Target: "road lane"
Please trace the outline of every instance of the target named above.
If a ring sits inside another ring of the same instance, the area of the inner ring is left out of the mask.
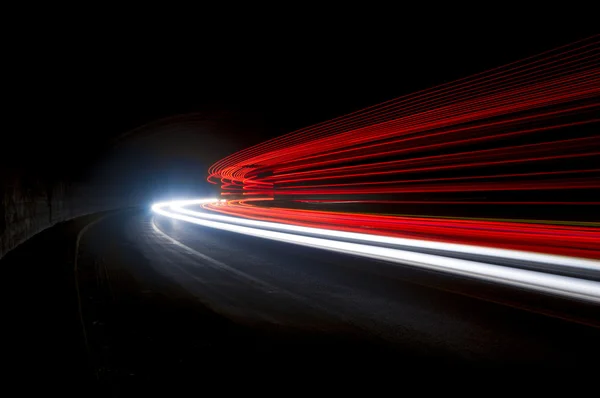
[[[106,263],[117,302],[136,295],[161,294],[168,309],[177,300],[172,297],[191,296],[199,307],[205,307],[226,321],[262,336],[262,347],[270,344],[268,336],[275,332],[280,352],[291,352],[288,360],[293,361],[300,346],[325,360],[339,353],[331,350],[332,344],[314,344],[314,336],[324,336],[340,343],[344,351],[351,351],[362,343],[384,348],[385,358],[419,358],[434,363],[505,365],[582,366],[600,353],[597,344],[600,329],[520,309],[514,306],[525,306],[554,311],[593,323],[596,307],[465,279],[454,276],[326,251],[221,231],[149,214],[131,213],[104,221],[90,230],[85,238],[85,251]],[[197,345],[196,337],[188,337],[181,340],[182,347]],[[144,330],[155,340],[160,339],[153,330]],[[119,283],[129,277],[136,282]],[[139,312],[134,305],[126,311]],[[512,304],[505,305],[489,300]]]
[[[263,222],[245,218],[216,215],[206,211],[190,210],[189,206],[203,203],[207,206],[216,199],[199,199],[190,201],[168,202],[153,205],[152,209],[155,213],[171,218],[226,231],[294,244],[345,253],[358,256],[438,271],[509,285],[600,304],[600,262],[586,259],[468,245],[459,245],[451,243],[383,236],[378,234],[353,233],[321,228],[311,228],[283,223]]]

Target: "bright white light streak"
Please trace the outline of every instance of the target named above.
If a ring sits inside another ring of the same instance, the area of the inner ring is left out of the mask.
[[[426,249],[440,250],[466,254],[479,255],[521,261],[534,262],[595,271],[600,271],[600,261],[557,255],[546,254],[507,249],[503,249],[462,244],[383,236],[379,235],[349,232],[302,226],[246,219],[235,217],[211,214],[196,211],[184,208],[186,206],[213,203],[217,200],[198,199],[194,200],[165,203],[163,207],[170,207],[173,211],[199,218],[259,228],[265,228],[288,232],[295,232],[334,238],[339,238],[356,240],[366,243],[386,244]]]
[[[227,231],[300,245],[318,248],[420,267],[440,271],[447,272],[554,294],[593,302],[600,303],[600,283],[593,281],[538,272],[435,255],[381,247],[292,234],[209,220],[208,217],[197,217],[164,209],[173,207],[179,211],[182,206],[215,202],[214,198],[201,200],[160,203],[152,206],[153,211],[164,216],[196,224]]]

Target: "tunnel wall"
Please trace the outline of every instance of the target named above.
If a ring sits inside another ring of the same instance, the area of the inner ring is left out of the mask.
[[[39,232],[58,223],[83,215],[118,207],[116,201],[112,198],[99,196],[99,189],[77,187],[76,189],[63,181],[48,182],[41,179],[33,179],[15,175],[8,177],[4,175],[0,182],[0,258],[17,246]]]
[[[147,204],[157,201],[178,198],[218,196],[218,186],[206,182],[206,170],[213,162],[254,142],[240,141],[240,137],[252,136],[257,130],[257,123],[238,113],[221,111],[177,116],[150,123],[130,131],[109,142],[100,140],[96,149],[85,142],[71,142],[72,146],[64,146],[41,134],[35,138],[26,134],[9,136],[11,141],[0,143],[0,257],[34,235],[57,223],[95,212]]]

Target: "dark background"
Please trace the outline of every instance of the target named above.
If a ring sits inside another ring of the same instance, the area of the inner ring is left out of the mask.
[[[16,107],[18,117],[4,135],[2,163],[21,164],[86,179],[86,172],[105,159],[116,138],[135,128],[166,117],[196,113],[204,122],[185,125],[180,117],[170,121],[153,140],[162,156],[179,158],[181,153],[194,154],[206,167],[220,157],[253,143],[405,94],[463,77],[589,36],[564,31],[528,33],[486,32],[459,34],[448,31],[431,34],[349,29],[336,31],[334,26],[328,35],[297,33],[288,37],[273,33],[207,37],[199,31],[198,37],[157,41],[139,32],[139,37],[107,37],[102,34],[82,40],[74,31],[61,35],[41,35],[17,44],[17,54],[6,61],[15,74],[8,75],[10,107]],[[208,145],[191,149],[185,133],[181,138],[176,132],[182,128],[190,133],[203,131],[202,141]],[[127,135],[133,142],[140,133]],[[188,167],[173,162],[173,168]],[[131,153],[140,158],[144,153]]]
[[[205,182],[207,168],[214,162],[238,150],[276,136],[409,93],[458,79],[590,36],[586,33],[553,29],[520,31],[507,27],[493,31],[450,28],[399,30],[401,24],[382,23],[376,19],[360,22],[341,20],[315,25],[298,17],[301,23],[288,25],[284,19],[276,27],[249,19],[241,26],[213,24],[205,27],[206,18],[185,26],[185,33],[171,33],[178,20],[151,23],[144,29],[132,25],[123,33],[108,22],[92,29],[83,29],[87,22],[79,21],[76,27],[49,20],[31,30],[20,27],[8,33],[5,62],[5,97],[8,103],[0,157],[0,178],[51,187],[60,181],[69,192],[85,188],[88,196],[105,195],[137,205],[168,197],[216,195],[219,187]]]
[[[10,25],[4,38],[3,61],[4,118],[0,154],[0,257],[21,242],[54,223],[107,208],[147,203],[166,197],[203,196],[217,192],[218,187],[206,184],[206,170],[212,163],[233,152],[266,139],[408,93],[457,79],[590,36],[556,28],[516,33],[508,23],[494,32],[485,32],[460,25],[463,35],[443,27],[434,32],[431,27],[399,31],[405,20],[423,20],[425,15],[404,14],[392,23],[382,24],[373,19],[367,26],[361,18],[318,30],[307,20],[287,31],[263,26],[258,20],[233,31],[230,25],[202,27],[211,15],[202,13],[180,38],[169,34],[175,19],[168,25],[155,19],[148,30],[131,27],[126,35],[116,31],[108,19],[91,33],[83,30],[88,21],[69,8],[63,14],[81,25],[73,27],[43,14],[44,24],[31,23]],[[60,322],[50,309],[63,308],[44,294],[50,290],[68,296],[67,276],[72,275],[72,267],[63,275],[55,271],[73,254],[62,248],[71,247],[74,234],[54,234],[60,242],[49,240],[44,250],[25,245],[26,260],[6,265],[6,301],[28,333],[21,340],[50,325],[56,336],[61,336]],[[159,317],[151,304],[147,316],[174,331],[188,329],[171,325],[169,316]],[[40,295],[27,295],[23,306],[14,305],[16,293],[37,289]],[[23,310],[29,304],[45,315],[45,323]],[[99,243],[113,238],[111,230],[100,230]],[[21,288],[31,274],[36,276],[33,287]],[[16,351],[15,356],[27,362],[32,357]],[[43,371],[62,370],[52,363]],[[64,335],[62,339],[76,341],[78,336]],[[63,257],[49,258],[50,249]],[[67,310],[66,320],[74,319]]]

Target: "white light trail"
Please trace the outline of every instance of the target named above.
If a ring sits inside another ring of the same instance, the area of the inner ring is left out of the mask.
[[[219,202],[219,199],[196,199],[158,203],[152,206],[152,211],[164,216],[196,224],[227,231],[274,240],[409,265],[481,279],[593,302],[600,303],[600,282],[593,281],[510,267],[392,248],[374,246],[368,243],[381,243],[432,249],[505,258],[596,270],[600,269],[600,262],[592,260],[524,252],[502,249],[486,248],[474,246],[388,237],[290,225],[286,224],[258,221],[226,216],[209,214],[186,209],[185,206]],[[358,243],[339,241],[334,238],[348,238],[362,241]],[[320,236],[319,237],[300,235],[289,232],[296,232]]]
[[[351,239],[365,243],[371,243],[393,245],[423,249],[429,249],[484,256],[555,265],[595,271],[600,271],[600,261],[556,255],[552,255],[507,249],[503,249],[462,244],[393,237],[325,229],[254,220],[195,211],[184,208],[188,206],[219,202],[218,199],[196,199],[190,200],[167,202],[158,204],[161,208],[168,207],[175,212],[192,216],[192,217],[260,228],[274,229],[279,231],[299,233],[335,238]],[[223,203],[223,198],[220,202]]]

